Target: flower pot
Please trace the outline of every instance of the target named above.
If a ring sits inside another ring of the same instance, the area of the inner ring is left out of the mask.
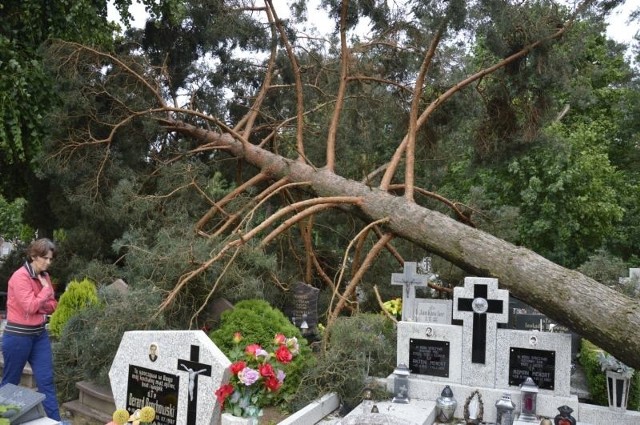
[[[229,413],[222,413],[220,425],[258,425],[258,418],[248,418],[235,416]]]
[[[609,409],[617,411],[626,411],[630,384],[630,378],[619,372],[608,370],[606,371],[607,389]]]

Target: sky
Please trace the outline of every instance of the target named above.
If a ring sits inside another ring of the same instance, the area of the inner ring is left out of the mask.
[[[609,37],[619,42],[629,43],[633,41],[634,36],[640,29],[640,22],[634,22],[632,26],[627,23],[629,16],[633,9],[638,7],[635,0],[627,0],[624,5],[620,6],[613,11],[609,19],[610,23],[607,33]],[[146,14],[144,7],[140,3],[135,3],[132,10],[132,14],[134,17],[134,26],[140,27],[144,25]],[[285,17],[288,13],[287,2],[283,0],[279,0],[275,2],[277,8],[282,9],[278,12],[280,17]],[[109,10],[109,18],[115,20],[119,20],[114,7],[109,3],[108,12]],[[309,11],[317,17],[314,6],[310,6]]]

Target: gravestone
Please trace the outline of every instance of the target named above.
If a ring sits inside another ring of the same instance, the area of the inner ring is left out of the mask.
[[[8,417],[11,424],[20,424],[42,418],[46,418],[46,414],[41,402],[45,399],[45,395],[37,392],[29,388],[13,385],[15,384],[6,384],[0,388],[0,404],[14,406],[18,408],[12,415]]]
[[[230,361],[209,338],[203,331],[132,331],[125,332],[111,367],[109,374],[114,400],[118,408],[125,408],[131,413],[145,406],[152,406],[156,411],[155,425],[213,425],[218,423],[220,411],[214,392],[222,382],[228,379]]]
[[[464,283],[464,287],[454,287],[453,318],[463,320],[462,382],[467,385],[487,386],[495,384],[496,346],[497,323],[506,323],[508,319],[508,291],[498,289],[498,279],[470,277],[466,277]]]
[[[314,336],[317,332],[318,318],[317,308],[319,289],[307,284],[303,282],[296,282],[293,286],[293,315],[292,319],[295,325],[303,330],[303,335],[307,333]]]
[[[577,334],[571,331],[565,326],[556,323],[536,309],[516,298],[510,296],[509,305],[509,316],[508,327],[512,329],[530,331],[537,330],[543,332],[566,333],[571,335],[571,358],[576,359],[580,349],[581,343],[581,337]]]
[[[429,379],[433,381],[460,382],[461,378],[462,329],[460,326],[407,322],[399,322],[397,326],[397,364],[407,364],[413,377]]]
[[[450,325],[452,322],[452,300],[419,298],[414,300],[415,310],[415,321],[421,323],[433,323]]]
[[[404,273],[393,273],[391,279],[391,285],[403,285],[402,298],[402,321],[416,321],[416,315],[415,302],[416,294],[415,287],[428,287],[429,275],[425,275],[417,274],[417,264],[414,262],[404,262]]]
[[[634,295],[638,295],[640,292],[640,268],[629,268],[629,277],[619,278],[619,284],[623,286],[628,286],[628,290]]]
[[[497,348],[496,363],[507,367],[499,368],[496,380],[496,387],[507,388],[515,392],[525,379],[530,376],[539,388],[541,393],[547,393],[559,396],[570,396],[571,356],[571,343],[572,338],[570,334],[533,331],[525,331],[506,329],[497,329]]]

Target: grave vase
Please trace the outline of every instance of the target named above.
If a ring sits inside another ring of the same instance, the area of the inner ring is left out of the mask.
[[[220,425],[258,425],[259,423],[258,418],[250,417],[249,418],[245,417],[241,417],[235,416],[229,413],[222,413]]]

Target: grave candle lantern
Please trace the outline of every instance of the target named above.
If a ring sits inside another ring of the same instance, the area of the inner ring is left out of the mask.
[[[521,414],[518,419],[521,421],[530,422],[537,422],[536,413],[536,402],[538,390],[538,387],[530,376],[520,385],[521,395]]]
[[[454,414],[457,406],[457,402],[449,385],[446,385],[442,392],[440,397],[437,398],[436,403],[436,419],[441,423],[448,423],[452,422],[454,418]]]
[[[513,425],[513,412],[515,408],[515,405],[511,399],[511,395],[508,393],[504,393],[501,399],[498,400],[495,405],[497,410],[497,416],[496,425]]]
[[[409,381],[409,369],[406,365],[401,363],[395,368],[394,373],[394,397],[392,401],[394,403],[400,403],[405,404],[409,403],[408,395]]]

